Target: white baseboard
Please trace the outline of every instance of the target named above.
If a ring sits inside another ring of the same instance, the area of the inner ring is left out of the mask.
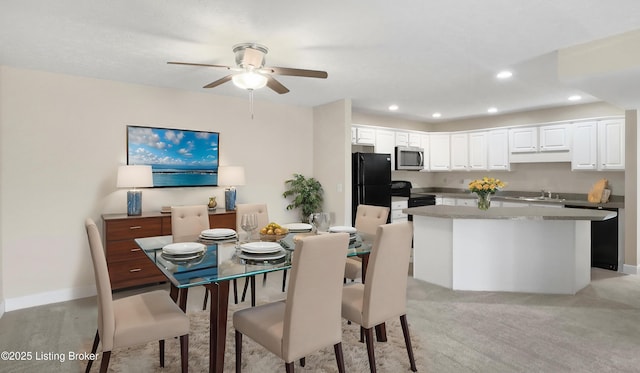
[[[622,270],[623,273],[632,275],[636,275],[640,274],[640,271],[637,269],[640,267],[636,266],[635,266],[624,264]]]
[[[12,298],[7,298],[3,304],[4,307],[7,312],[15,310],[27,308],[42,305],[61,302],[88,297],[97,295],[95,286],[89,287],[64,289],[47,292]]]

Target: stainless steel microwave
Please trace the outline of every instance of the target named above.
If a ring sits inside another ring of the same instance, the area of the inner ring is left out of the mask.
[[[424,167],[424,149],[417,147],[413,147],[397,146],[395,149],[395,170],[422,170]]]

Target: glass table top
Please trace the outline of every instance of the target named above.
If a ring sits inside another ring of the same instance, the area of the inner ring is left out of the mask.
[[[247,254],[240,247],[241,243],[234,239],[223,241],[204,240],[199,238],[193,241],[201,243],[205,246],[204,252],[193,255],[188,259],[178,260],[163,254],[162,247],[173,243],[173,236],[169,235],[163,236],[148,237],[135,239],[136,243],[143,251],[176,287],[183,288],[215,282],[227,281],[237,278],[247,277],[264,273],[288,269],[291,267],[291,256],[294,251],[297,238],[310,233],[291,233],[278,242],[283,249],[273,253],[258,255]],[[357,234],[350,241],[347,256],[367,255],[370,251],[372,244],[372,237],[365,234]]]

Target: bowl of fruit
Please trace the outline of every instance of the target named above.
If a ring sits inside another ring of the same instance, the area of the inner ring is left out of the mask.
[[[263,241],[277,241],[285,237],[288,233],[288,229],[283,227],[276,223],[272,222],[266,226],[260,229],[260,239]]]

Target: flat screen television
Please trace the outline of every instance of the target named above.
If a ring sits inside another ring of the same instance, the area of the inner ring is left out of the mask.
[[[127,129],[127,165],[152,165],[154,187],[218,186],[219,132],[214,132],[129,125]]]

